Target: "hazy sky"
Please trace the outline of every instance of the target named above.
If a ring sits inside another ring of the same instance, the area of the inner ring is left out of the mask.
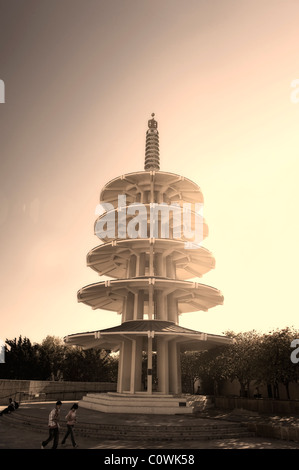
[[[86,253],[99,243],[93,229],[100,190],[109,180],[125,173],[143,170],[147,120],[154,111],[159,124],[161,170],[182,174],[201,186],[205,198],[204,215],[209,227],[209,235],[204,244],[216,257],[216,268],[199,281],[222,290],[225,304],[209,311],[182,315],[181,325],[201,331],[220,334],[226,330],[245,331],[252,329],[266,331],[287,326],[299,328],[298,299],[299,230],[298,207],[299,104],[291,101],[291,82],[299,77],[299,1],[288,0],[0,0],[0,77],[5,83],[5,104],[0,104],[0,132],[1,158],[0,181],[1,287],[0,338],[11,339],[22,335],[37,343],[49,334],[61,337],[70,334],[101,329],[119,324],[120,317],[110,312],[95,310],[77,302],[77,290],[84,286],[102,279],[86,265]]]

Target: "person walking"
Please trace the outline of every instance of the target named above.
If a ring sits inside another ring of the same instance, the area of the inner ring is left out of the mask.
[[[49,435],[48,439],[42,442],[41,447],[43,449],[45,448],[48,443],[52,440],[53,440],[53,444],[52,449],[56,449],[58,445],[59,437],[59,429],[60,409],[62,405],[62,401],[57,401],[54,409],[52,409],[49,415],[49,420],[48,424],[49,430]]]
[[[73,430],[74,426],[76,422],[76,413],[78,408],[78,404],[73,404],[69,412],[66,417],[67,423],[67,430],[65,435],[61,443],[64,446],[65,442],[69,435],[70,435],[72,444],[74,448],[77,448],[78,446],[75,441]]]

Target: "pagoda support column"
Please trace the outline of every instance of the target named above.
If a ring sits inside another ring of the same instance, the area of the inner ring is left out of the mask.
[[[144,291],[142,290],[141,289],[138,293],[138,297],[137,314],[137,320],[143,320],[144,314]]]
[[[157,338],[157,367],[158,387],[158,391],[168,395],[169,391],[169,363],[168,346],[168,342],[167,338]]]
[[[131,341],[125,339],[122,342],[120,348],[119,364],[118,373],[118,382],[117,391],[120,393],[130,390],[131,367],[132,357],[131,359],[132,352],[132,348]]]
[[[132,339],[132,346],[131,369],[130,393],[134,393],[137,391],[141,391],[142,371],[142,338]]]
[[[148,342],[147,361],[147,392],[148,394],[152,394],[152,339],[151,332],[149,332],[148,335]]]
[[[173,293],[170,293],[167,297],[167,304],[168,320],[173,322],[177,324],[178,322],[178,312],[177,303]]]
[[[169,385],[170,393],[177,394],[181,393],[181,378],[180,355],[180,351],[179,346],[175,339],[169,343],[169,377],[170,383]]]
[[[144,276],[145,274],[145,257],[146,259],[145,253],[140,253],[139,258],[139,270],[138,275],[140,276]]]
[[[166,303],[165,294],[162,289],[161,290],[157,290],[156,295],[156,301],[157,309],[156,307],[157,314],[156,319],[161,320],[168,320],[167,315]]]
[[[134,300],[133,315],[133,319],[136,320],[137,320],[138,314],[138,293],[134,293]]]
[[[153,320],[154,318],[154,301],[153,297],[154,293],[153,285],[149,285],[149,295],[148,312],[148,316],[149,320]]]
[[[159,276],[165,276],[165,272],[163,258],[162,253],[157,253],[155,257],[156,259],[156,274]]]

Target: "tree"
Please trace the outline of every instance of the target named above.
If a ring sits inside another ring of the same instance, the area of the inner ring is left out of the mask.
[[[117,358],[110,355],[110,351],[99,349],[94,349],[82,350],[82,348],[75,346],[66,348],[64,360],[61,369],[64,380],[75,381],[89,381],[93,382],[98,381],[103,382],[107,381],[115,382],[117,379],[117,372],[118,362]]]
[[[228,379],[227,354],[227,346],[222,346],[213,349],[201,352],[198,359],[198,374],[203,383],[206,388],[212,385],[212,389],[211,391],[216,397],[218,394],[219,386],[222,381]]]
[[[261,348],[261,336],[254,330],[251,331],[237,334],[233,332],[229,331],[225,333],[225,335],[234,339],[234,343],[227,348],[226,353],[226,375],[232,380],[237,379],[240,384],[240,396],[243,397],[248,396],[249,385],[251,381],[256,380],[259,375]]]
[[[29,379],[41,379],[40,374],[38,354],[38,349],[36,345],[32,345],[29,339],[25,337],[19,336],[18,341],[15,337],[14,340],[6,340],[6,343],[10,346],[10,350],[7,350],[5,354],[5,363],[0,367],[1,378],[24,380]]]
[[[191,352],[187,351],[181,353],[181,367],[182,387],[183,391],[187,393],[194,393],[194,387],[195,383],[199,378],[199,364],[200,352]]]
[[[48,335],[42,342],[39,348],[40,356],[44,362],[44,370],[50,372],[45,380],[61,380],[63,377],[62,371],[65,358],[66,347],[62,339],[57,337]]]
[[[289,384],[298,380],[299,376],[298,364],[293,364],[290,358],[290,354],[291,350],[290,345],[292,340],[298,338],[299,332],[292,328],[286,327],[285,329],[272,331],[267,334],[263,335],[261,343],[262,345],[262,350],[259,358],[260,366],[259,380],[272,385],[274,392],[274,398],[279,399],[279,383],[281,383],[285,386],[288,400],[290,399]]]
[[[8,379],[33,380],[54,380],[89,381],[108,381],[115,382],[117,379],[118,361],[118,357],[110,354],[109,350],[92,349],[85,351],[78,347],[72,347],[66,346],[62,339],[52,336],[48,336],[39,344],[32,345],[28,338],[21,336],[17,339],[5,341],[10,347],[10,351],[6,351],[5,356],[5,363],[1,364],[0,371],[0,377]]]

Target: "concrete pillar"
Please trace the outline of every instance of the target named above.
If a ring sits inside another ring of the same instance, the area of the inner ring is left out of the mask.
[[[134,295],[132,292],[128,292],[127,298],[126,303],[127,301],[126,310],[125,321],[132,320],[133,320],[134,310]]]
[[[139,253],[136,257],[136,266],[135,275],[136,277],[140,276],[140,255]]]
[[[150,286],[149,284],[149,301],[148,306],[149,304],[148,312],[148,316],[149,320],[150,320],[154,319],[154,298],[153,300],[154,289],[152,283]]]
[[[117,391],[120,393],[130,390],[131,382],[130,384],[131,372],[131,360],[132,350],[131,341],[125,339],[121,344],[119,361],[118,376],[118,380]]]
[[[164,276],[164,274],[163,269],[164,265],[162,257],[162,253],[155,253],[155,275],[160,276]]]
[[[156,305],[157,315],[156,319],[160,320],[162,319],[161,316],[161,291],[156,291],[155,294]]]
[[[147,392],[148,394],[152,394],[152,338],[149,333],[148,340],[147,360]]]
[[[157,367],[158,387],[158,391],[168,395],[169,392],[169,363],[168,346],[168,342],[166,338],[161,338],[157,338]]]
[[[169,392],[173,394],[177,394],[181,393],[181,379],[180,356],[180,352],[179,347],[175,340],[174,340],[169,343]]]
[[[137,313],[137,317],[138,321],[140,318],[141,320],[143,319],[144,311],[144,291],[142,290],[141,289],[138,293],[138,302]]]
[[[157,311],[157,319],[162,320],[168,320],[167,312],[165,304],[165,296],[163,291],[161,289],[160,291],[156,291],[156,295]]]
[[[139,259],[139,276],[144,276],[145,274],[145,261],[146,261],[145,259],[146,255],[145,253],[141,253]]]
[[[142,349],[143,339],[142,337],[138,337],[135,341],[136,343],[136,347],[135,352],[136,350],[135,370],[135,392],[142,391]]]
[[[172,256],[167,256],[166,259],[166,275],[167,277],[172,279],[176,279],[176,271],[173,260],[172,261]]]
[[[154,251],[153,244],[150,244],[149,257],[149,276],[154,276]]]
[[[131,369],[130,386],[130,393],[134,394],[136,392],[142,390],[142,339],[141,337],[134,339],[132,341]]]
[[[166,306],[165,310],[167,311],[168,316],[168,320],[178,324],[178,311],[177,302],[175,298],[173,293],[172,293],[168,295],[166,301]]]
[[[134,293],[134,300],[133,315],[133,319],[136,320],[137,320],[138,314],[138,293]]]
[[[135,255],[131,255],[129,263],[129,277],[135,277],[136,275],[136,257]]]
[[[126,321],[126,317],[127,305],[126,298],[124,298],[123,302],[122,317],[122,323]]]

